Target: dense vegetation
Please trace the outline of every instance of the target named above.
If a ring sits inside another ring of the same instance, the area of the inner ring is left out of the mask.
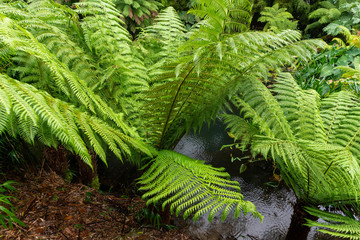
[[[62,146],[80,156],[82,160],[94,169],[94,153],[106,164],[108,154],[114,154],[120,161],[133,163],[144,171],[138,182],[148,203],[160,203],[164,209],[169,204],[171,212],[196,219],[208,212],[210,222],[217,212],[222,212],[222,220],[233,212],[236,219],[242,211],[263,218],[254,205],[242,196],[238,182],[230,180],[223,168],[216,168],[172,151],[181,137],[188,132],[214,120],[221,113],[236,141],[235,146],[243,150],[250,149],[253,155],[260,154],[274,161],[286,183],[293,188],[298,198],[310,206],[309,212],[326,220],[338,219],[344,228],[330,228],[340,233],[325,231],[334,235],[345,236],[352,233],[357,240],[360,226],[353,218],[358,214],[360,165],[359,146],[360,115],[357,80],[360,76],[359,39],[358,35],[360,3],[356,1],[269,1],[227,0],[211,1],[207,0],[181,1],[157,1],[85,0],[81,1],[21,0],[0,2],[0,134],[32,143],[52,147]],[[329,205],[352,206],[345,219],[314,209],[318,204]],[[21,224],[9,210],[1,206],[0,220],[3,225]],[[323,40],[311,38],[322,30],[324,34]],[[4,195],[4,203],[11,205]],[[8,183],[3,187],[13,190]],[[309,25],[304,26],[304,16]],[[309,221],[308,225],[320,225]],[[335,44],[330,47],[325,41]]]

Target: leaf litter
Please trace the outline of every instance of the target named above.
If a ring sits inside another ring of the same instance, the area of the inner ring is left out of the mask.
[[[98,191],[82,184],[68,184],[62,177],[51,171],[42,173],[40,177],[36,176],[26,176],[19,180],[15,179],[20,183],[16,186],[18,192],[13,195],[17,198],[12,201],[16,207],[15,212],[19,219],[28,226],[24,227],[18,226],[13,229],[0,229],[0,239],[7,239],[22,240],[39,239],[56,240],[60,239],[73,240],[102,239],[106,240],[135,239],[172,239],[187,240],[193,238],[181,232],[181,229],[165,230],[159,230],[144,223],[137,221],[137,214],[146,207],[146,203],[139,197],[126,197],[108,193],[102,194]]]

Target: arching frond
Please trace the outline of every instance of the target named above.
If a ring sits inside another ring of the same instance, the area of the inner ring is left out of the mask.
[[[255,206],[250,202],[243,200],[243,195],[239,193],[240,188],[237,182],[228,180],[229,176],[222,168],[215,168],[208,165],[205,165],[203,161],[195,160],[188,157],[172,151],[163,150],[159,152],[159,155],[152,161],[151,165],[141,177],[138,182],[143,186],[139,189],[148,191],[142,197],[148,199],[147,204],[155,203],[164,200],[162,205],[164,209],[168,203],[170,206],[170,211],[175,212],[177,216],[182,212],[185,219],[192,214],[194,214],[194,221],[209,211],[209,222],[213,219],[217,212],[222,211],[222,220],[224,220],[233,209],[235,218],[239,216],[241,212],[247,213],[251,212],[253,216],[262,219],[262,217],[256,210]]]
[[[87,142],[106,164],[105,146],[108,146],[113,153],[121,160],[123,155],[130,157],[133,149],[147,154],[152,155],[150,148],[143,144],[141,140],[130,137],[126,135],[121,131],[98,118],[86,112],[82,111],[67,103],[52,97],[48,94],[40,91],[29,85],[20,82],[10,78],[0,73],[0,132],[6,131],[14,137],[18,135],[27,141],[32,142],[37,138],[47,145],[53,146],[57,146],[59,142],[80,156],[87,164],[91,165],[91,158],[88,152]]]
[[[244,125],[244,120],[253,128],[257,129],[250,132],[240,131],[233,133],[238,138],[243,137],[252,138],[251,149],[254,154],[260,153],[267,157],[269,154],[281,171],[284,178],[293,188],[298,196],[304,200],[318,204],[329,204],[335,201],[356,201],[359,195],[360,173],[359,156],[357,150],[358,126],[355,122],[359,113],[359,109],[350,92],[340,92],[332,95],[321,102],[317,92],[310,90],[303,90],[299,88],[289,73],[279,75],[274,88],[275,96],[257,79],[251,79],[240,88],[240,98],[236,100],[240,109],[239,117],[243,119],[236,124],[236,118],[227,116],[231,124],[230,129],[235,130]]]
[[[318,227],[317,231],[328,234],[329,235],[335,237],[347,239],[356,240],[360,239],[360,224],[358,220],[345,216],[339,214],[322,211],[315,208],[309,208],[309,207],[305,210],[312,215],[320,218],[326,221],[325,223],[312,221],[307,219],[306,225],[310,227]]]
[[[295,55],[302,59],[308,59],[315,50],[315,46],[323,47],[324,43],[320,41],[298,41],[300,34],[295,31],[287,31],[279,34],[260,32],[250,32],[233,35],[225,38],[219,42],[212,42],[202,46],[196,44],[202,40],[189,40],[187,44],[194,47],[194,53],[184,57],[172,64],[167,65],[163,72],[153,81],[161,81],[165,83],[152,89],[147,94],[147,102],[143,109],[145,112],[150,134],[151,141],[159,146],[165,146],[163,139],[168,139],[171,143],[171,137],[176,138],[192,127],[201,126],[204,120],[213,118],[217,113],[227,98],[235,93],[243,86],[247,86],[249,79],[267,77],[269,69],[277,69],[284,64],[290,63]],[[197,116],[195,122],[193,116]]]
[[[179,46],[185,41],[185,34],[186,30],[184,25],[181,21],[177,13],[174,8],[168,7],[160,12],[155,19],[156,22],[152,25],[147,27],[143,30],[138,38],[138,42],[140,42],[145,50],[144,55],[145,61],[149,68],[149,75],[151,80],[154,80],[155,76],[159,75],[162,71],[162,66],[176,59],[181,56],[178,50]],[[158,82],[151,82],[151,84],[158,84]]]
[[[277,80],[274,89],[276,95],[275,97],[282,109],[287,120],[291,127],[295,136],[306,140],[317,141],[315,142],[325,143],[326,137],[323,121],[321,118],[319,109],[320,105],[320,97],[315,90],[303,90],[287,75],[280,74]]]
[[[122,26],[121,14],[110,0],[99,1],[95,0],[87,0],[76,3],[77,8],[76,12],[84,16],[81,23],[82,31],[83,29],[86,44],[93,54],[97,57],[97,61],[103,71],[102,74],[105,77],[93,88],[102,90],[101,89],[105,88],[109,91],[111,96],[115,96],[114,100],[127,97],[136,100],[137,93],[144,91],[148,88],[148,79],[147,72],[142,61],[137,55],[133,49],[129,34],[126,29]],[[133,106],[125,104],[123,111],[129,111]]]
[[[114,112],[100,97],[96,95],[89,89],[84,81],[80,79],[77,75],[70,71],[68,67],[57,59],[45,46],[38,42],[31,33],[20,26],[12,20],[0,14],[0,20],[2,24],[0,26],[1,41],[7,46],[16,51],[24,52],[39,59],[45,65],[49,68],[56,85],[60,91],[67,95],[68,98],[74,98],[86,108],[104,118],[109,118],[126,133],[135,134],[132,129],[123,122],[122,117]]]

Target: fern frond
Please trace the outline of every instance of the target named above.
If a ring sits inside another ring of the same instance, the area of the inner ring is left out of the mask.
[[[303,199],[312,202],[316,204],[327,203],[327,204],[342,200],[357,201],[360,192],[358,188],[360,181],[358,174],[360,170],[359,164],[354,156],[350,153],[348,149],[334,145],[317,143],[298,139],[296,141],[275,139],[259,136],[254,139],[252,146],[252,151],[264,153],[270,152],[272,157],[280,168],[284,177],[291,185],[294,189],[297,195]]]
[[[268,89],[257,79],[249,79],[248,81],[244,82],[240,89],[240,93],[243,100],[250,108],[244,108],[243,111],[247,111],[244,116],[253,118],[255,122],[260,123],[260,129],[264,129],[266,134],[270,134],[267,136],[274,136],[281,139],[293,139],[293,132],[290,127],[279,104]],[[262,121],[258,120],[255,116],[261,116]],[[253,110],[256,114],[251,113]],[[271,131],[265,130],[266,129],[271,129]],[[261,125],[267,125],[264,127]]]
[[[163,150],[159,154],[153,161],[151,165],[139,179],[139,183],[144,186],[139,189],[147,191],[142,197],[148,199],[147,204],[154,203],[166,199],[163,203],[163,209],[168,203],[172,214],[175,210],[177,217],[182,211],[185,219],[194,213],[194,221],[207,212],[210,212],[209,217],[210,222],[217,212],[223,210],[222,220],[225,219],[233,208],[235,211],[235,219],[241,210],[245,213],[250,212],[256,217],[262,219],[262,216],[256,211],[255,206],[251,203],[243,200],[243,195],[239,193],[240,189],[237,182],[226,180],[230,177],[224,170],[205,165],[203,161],[195,160],[175,152],[171,151]]]
[[[275,97],[281,107],[288,122],[294,132],[295,137],[297,137],[308,140],[325,143],[326,141],[326,137],[324,125],[320,115],[319,106],[320,108],[320,98],[316,91],[310,89],[305,91],[300,88],[291,76],[290,74],[280,74],[278,77],[273,91],[276,93]]]
[[[157,61],[162,60],[162,62],[166,62],[170,59],[173,59],[179,56],[178,52],[177,50],[182,42],[185,41],[185,36],[186,30],[184,25],[181,21],[177,13],[173,7],[168,7],[160,12],[155,19],[155,23],[145,28],[139,37],[139,40],[144,42],[149,41],[151,45],[151,50],[158,48],[160,49],[158,53],[155,52],[156,56],[149,56],[153,61]]]
[[[12,136],[20,135],[24,139],[33,142],[36,136],[44,143],[48,145],[55,146],[60,142],[69,149],[80,155],[87,164],[91,165],[91,158],[86,147],[87,140],[102,160],[106,163],[105,148],[103,147],[108,146],[120,160],[124,154],[129,157],[131,156],[131,149],[145,153],[151,156],[151,150],[138,139],[127,136],[119,130],[115,128],[98,118],[80,110],[72,106],[67,103],[52,97],[48,94],[40,91],[29,85],[20,82],[10,78],[0,73],[0,103],[1,107],[0,120],[0,128],[1,132],[7,131]]]
[[[101,90],[106,87],[112,96],[118,96],[124,98],[133,98],[136,102],[138,93],[148,89],[148,78],[146,69],[143,63],[131,45],[130,35],[126,29],[122,26],[121,13],[116,9],[114,4],[109,0],[99,1],[91,0],[87,0],[76,3],[77,8],[76,12],[84,16],[81,23],[82,31],[83,29],[86,44],[91,51],[98,59],[98,63],[103,70],[102,75],[107,75],[107,78],[94,87]],[[125,112],[134,106],[125,105],[122,110]],[[107,74],[110,70],[111,74]]]
[[[360,224],[358,220],[345,216],[339,214],[322,211],[315,208],[306,207],[306,211],[312,215],[320,218],[326,221],[326,223],[317,222],[313,221],[307,219],[307,223],[304,225],[311,227],[318,227],[317,231],[327,234],[331,236],[349,239],[356,240],[360,239]]]
[[[298,196],[306,201],[318,204],[329,204],[335,201],[357,201],[359,194],[360,172],[358,144],[359,138],[358,107],[353,95],[349,92],[344,91],[332,95],[328,98],[321,101],[317,93],[312,90],[302,91],[289,73],[280,74],[276,81],[274,90],[275,96],[258,79],[248,79],[240,89],[239,99],[235,99],[236,106],[240,108],[239,118],[227,116],[235,137],[244,136],[252,138],[251,147],[253,154],[262,153],[266,158],[269,154],[281,171],[284,178],[293,188]],[[246,129],[239,131],[240,127],[244,126],[244,122],[249,124]],[[254,129],[249,135],[245,135],[250,126]],[[240,118],[244,119],[236,122]]]
[[[319,47],[324,46],[323,42],[314,40],[306,41],[298,41],[301,35],[295,31],[287,31],[279,34],[259,32],[251,32],[236,34],[225,38],[221,41],[212,42],[199,40],[189,40],[184,47],[194,47],[193,54],[181,58],[176,62],[163,67],[162,75],[151,81],[162,81],[162,85],[152,88],[147,95],[147,101],[143,109],[147,117],[148,127],[151,131],[150,141],[159,146],[165,146],[162,139],[176,138],[192,127],[200,126],[204,120],[209,119],[215,116],[227,98],[237,92],[240,87],[247,85],[248,79],[263,77],[267,76],[269,68],[277,69],[285,63],[290,63],[295,55],[302,59],[306,59],[311,56],[311,52],[315,51],[315,46]],[[192,122],[187,119],[195,119],[191,116],[197,116],[197,122]],[[173,121],[180,116],[177,122]]]
[[[247,0],[243,1],[237,0],[230,1],[222,0],[213,1],[205,0],[201,0],[191,9],[190,9],[189,13],[199,16],[200,18],[204,19],[204,24],[201,25],[194,38],[207,39],[211,39],[212,41],[216,41],[220,40],[222,34],[229,34],[238,31],[243,31],[248,30],[251,19],[251,10],[252,6],[251,2]]]
[[[17,23],[1,14],[0,16],[1,24],[0,28],[1,40],[9,47],[17,51],[24,52],[39,59],[49,68],[57,86],[64,93],[70,98],[76,98],[81,104],[94,113],[104,118],[109,118],[126,133],[135,134],[133,130],[128,126],[124,122],[118,114],[115,114],[113,110],[98,96],[93,93],[86,85],[87,84],[75,74],[69,70],[67,66],[59,61],[55,56],[40,43],[36,40],[32,34],[17,24]]]
[[[261,13],[262,16],[257,20],[261,22],[266,22],[266,26],[265,24],[264,30],[272,29],[276,29],[276,31],[280,31],[288,29],[296,29],[297,21],[293,21],[289,20],[293,18],[292,14],[286,11],[288,9],[284,8],[279,8],[279,4],[276,4],[271,7],[265,7],[263,11]]]

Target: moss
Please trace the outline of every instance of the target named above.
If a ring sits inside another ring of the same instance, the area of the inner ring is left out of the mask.
[[[100,184],[98,176],[96,176],[92,179],[91,184],[90,186],[95,189],[98,190],[100,189]]]

